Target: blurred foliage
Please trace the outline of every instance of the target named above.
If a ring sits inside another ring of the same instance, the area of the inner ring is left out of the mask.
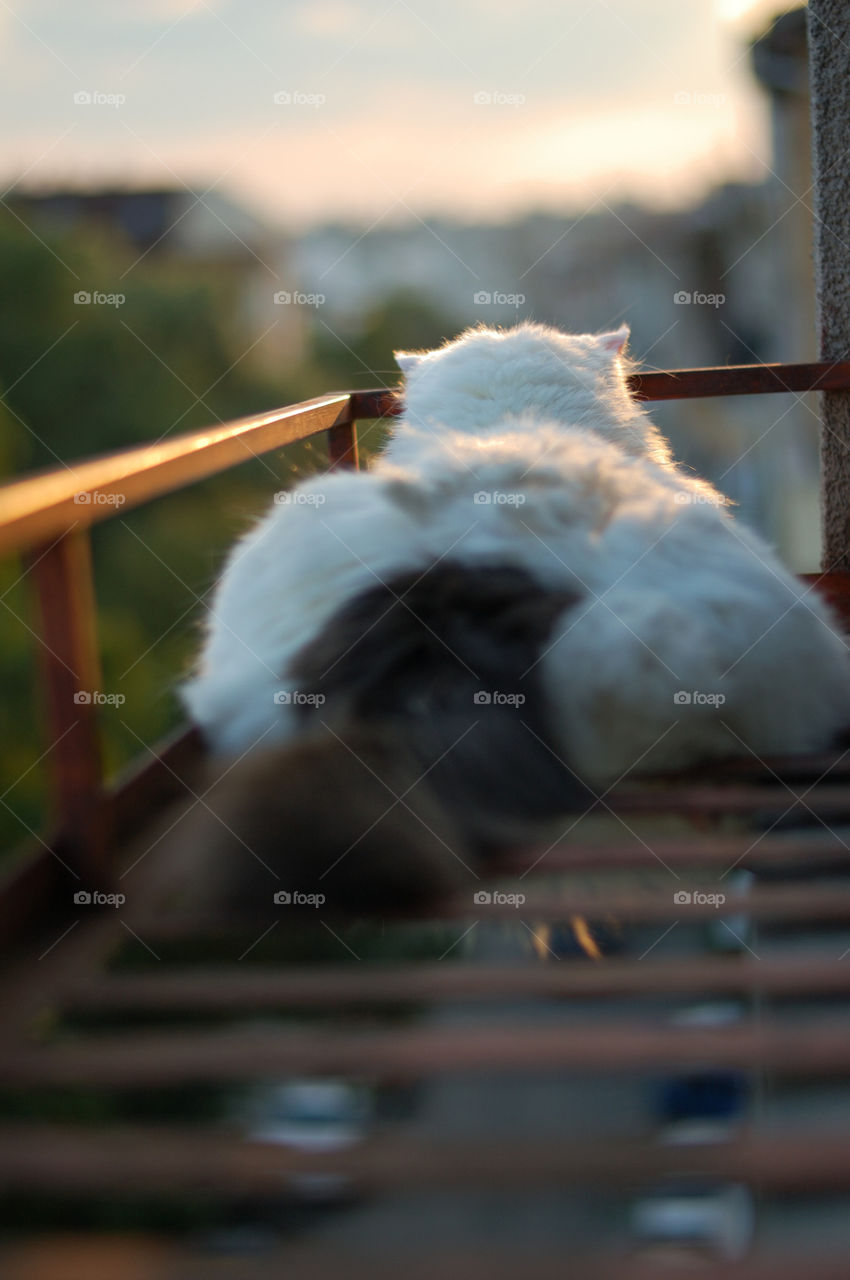
[[[356,334],[336,335],[313,311],[306,321],[301,357],[277,369],[248,351],[254,337],[239,319],[244,313],[241,295],[257,265],[247,254],[244,267],[181,259],[154,251],[141,259],[133,246],[98,226],[63,236],[4,214],[0,219],[0,471],[2,478],[173,435],[312,396],[333,388],[395,383],[387,371],[393,346],[435,345],[449,332],[445,323],[412,295],[401,293],[363,317]],[[92,534],[104,692],[126,697],[123,706],[101,708],[106,772],[113,774],[181,721],[173,689],[198,647],[204,595],[213,583],[226,548],[280,488],[326,463],[325,443],[320,438],[265,457],[95,526]],[[2,745],[0,844],[17,847],[44,826],[45,769],[38,688],[37,622],[30,583],[17,559],[0,562],[0,667],[8,731]],[[93,290],[124,295],[123,305],[78,305],[74,293]],[[362,442],[366,455],[380,443],[384,429],[363,424]]]
[[[400,288],[388,295],[381,305],[364,314],[354,336],[340,335],[322,324],[318,324],[312,346],[313,358],[330,381],[327,385],[338,387],[394,385],[400,376],[391,358],[393,349],[412,350],[437,347],[445,340],[455,336],[456,327],[416,293],[406,288]]]

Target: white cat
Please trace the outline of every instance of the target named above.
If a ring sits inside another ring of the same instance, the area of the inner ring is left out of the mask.
[[[339,610],[387,583],[390,602],[436,566],[459,566],[468,571],[513,568],[563,605],[525,670],[511,669],[514,688],[483,691],[515,702],[534,679],[543,690],[553,750],[568,768],[593,785],[612,782],[627,773],[682,767],[717,755],[794,753],[822,748],[850,719],[850,667],[844,640],[828,609],[786,570],[759,537],[736,521],[720,494],[676,465],[663,438],[628,392],[623,351],[629,331],[575,337],[532,323],[507,330],[471,329],[435,352],[395,354],[405,377],[405,411],[384,454],[368,472],[316,476],[279,502],[234,549],[213,595],[200,668],[182,690],[185,705],[215,751],[237,753],[297,737],[305,723],[299,657],[332,627]],[[362,628],[371,631],[382,615],[378,610]]]

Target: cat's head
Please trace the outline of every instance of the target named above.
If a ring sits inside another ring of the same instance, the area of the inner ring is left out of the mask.
[[[585,427],[617,441],[631,452],[667,456],[664,441],[629,393],[626,379],[630,366],[624,355],[630,331],[627,326],[601,334],[568,335],[545,325],[523,323],[511,329],[472,328],[433,352],[396,351],[394,356],[405,377],[405,419],[413,425],[478,432],[494,428],[505,418],[556,422],[568,427]]]

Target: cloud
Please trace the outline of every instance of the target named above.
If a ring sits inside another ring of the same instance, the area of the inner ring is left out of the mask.
[[[666,206],[700,195],[710,183],[732,176],[754,178],[762,176],[747,147],[766,153],[761,120],[741,115],[732,101],[718,106],[675,105],[669,95],[638,104],[621,103],[592,113],[557,103],[475,106],[471,94],[435,101],[426,87],[386,82],[385,97],[354,109],[346,102],[330,117],[331,106],[269,108],[269,115],[251,125],[211,123],[205,131],[170,129],[130,136],[109,116],[110,129],[86,137],[78,127],[62,147],[63,173],[79,182],[123,180],[174,185],[176,173],[192,186],[207,187],[228,171],[221,190],[247,200],[273,221],[297,227],[316,219],[400,219],[437,213],[491,221],[533,207],[562,211],[589,207],[601,195],[609,203],[628,197]],[[405,146],[398,147],[398,133],[384,127],[389,102],[405,122]],[[34,138],[23,154],[38,146]]]
[[[22,171],[52,147],[37,168],[40,180],[174,182],[173,169],[192,184],[213,182],[231,165],[227,187],[285,221],[349,215],[368,219],[384,213],[398,191],[419,215],[436,210],[493,219],[533,203],[557,209],[583,202],[612,184],[611,199],[629,195],[662,204],[689,197],[710,182],[759,173],[746,148],[766,154],[766,118],[739,41],[718,23],[709,0],[671,7],[667,0],[610,0],[569,5],[533,0],[519,12],[499,4],[483,24],[478,1],[432,0],[426,11],[422,0],[300,0],[290,8],[252,0],[123,0],[119,19],[113,0],[91,0],[72,11],[38,0],[39,32],[64,58],[64,67],[22,28],[0,67],[0,114],[6,138],[7,169]],[[73,93],[81,88],[126,94],[121,110],[73,109]],[[279,91],[321,100],[321,105],[273,104]],[[161,27],[140,25],[155,14]],[[475,105],[481,92],[493,101]]]

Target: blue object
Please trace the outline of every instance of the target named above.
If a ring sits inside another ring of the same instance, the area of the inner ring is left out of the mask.
[[[712,1071],[698,1074],[675,1077],[661,1082],[656,1088],[653,1110],[657,1117],[666,1122],[706,1119],[730,1119],[741,1115],[748,1105],[750,1089],[749,1079],[743,1073],[732,1071]]]

